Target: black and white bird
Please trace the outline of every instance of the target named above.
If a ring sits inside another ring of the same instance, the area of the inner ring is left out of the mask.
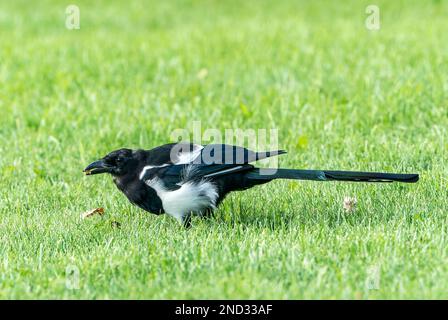
[[[104,173],[110,173],[118,189],[124,193],[130,202],[147,211],[157,215],[166,213],[176,218],[185,226],[189,227],[191,215],[208,216],[216,208],[229,192],[244,190],[277,179],[290,179],[328,181],[391,182],[395,181],[408,183],[417,182],[419,178],[418,174],[401,174],[366,172],[310,170],[284,169],[262,169],[254,167],[250,163],[270,157],[287,153],[283,150],[262,152],[256,152],[240,147],[222,144],[201,145],[189,143],[173,143],[160,146],[150,150],[142,150],[120,149],[112,152],[101,159],[90,164],[84,169],[85,174],[90,175]]]

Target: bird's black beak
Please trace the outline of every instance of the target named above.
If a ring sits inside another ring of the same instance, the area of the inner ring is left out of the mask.
[[[105,163],[104,160],[98,160],[88,165],[83,171],[86,175],[90,175],[104,173],[109,173],[112,171],[113,167]]]

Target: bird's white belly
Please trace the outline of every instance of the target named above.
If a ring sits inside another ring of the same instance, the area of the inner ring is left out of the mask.
[[[151,180],[146,181],[147,185],[153,188],[157,193],[162,202],[163,208],[165,212],[173,216],[177,219],[182,221],[183,218],[191,213],[201,215],[206,210],[215,208],[217,197],[218,199],[218,193],[215,185],[207,181],[203,181],[198,183],[187,182],[182,184],[179,189],[171,191],[166,189],[163,184],[159,179],[156,178]]]

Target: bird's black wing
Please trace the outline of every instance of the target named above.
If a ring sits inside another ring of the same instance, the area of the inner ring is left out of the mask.
[[[186,165],[174,165],[156,168],[147,171],[142,178],[143,182],[149,180],[156,178],[162,180],[166,188],[170,190],[175,190],[179,188],[182,183],[191,182],[197,182],[203,179],[215,180],[220,177],[227,175],[240,173],[251,170],[255,167],[249,164],[238,165],[226,164],[210,164],[212,165],[200,164],[198,165],[192,164]]]
[[[166,188],[170,190],[174,190],[179,189],[182,183],[191,182],[197,182],[203,179],[215,181],[220,178],[249,171],[255,168],[248,163],[255,161],[282,154],[287,152],[282,150],[262,152],[255,152],[242,147],[222,144],[214,144],[203,146],[182,143],[177,145],[172,144],[159,147],[159,151],[163,150],[165,161],[168,152],[171,152],[171,160],[176,153],[174,148],[184,148],[183,153],[179,153],[177,159],[181,161],[170,161],[170,162],[148,168],[139,178],[145,182],[156,178],[161,180]],[[193,150],[194,155],[188,154],[189,150]],[[191,161],[184,161],[189,158]],[[196,149],[187,149],[191,147]]]
[[[200,164],[212,165],[215,164],[245,164],[264,159],[270,157],[286,153],[287,152],[283,150],[260,152],[255,152],[242,147],[224,144],[210,144],[206,146],[185,142],[166,144],[147,151],[147,164],[156,166],[165,165]]]
[[[222,144],[210,144],[205,146],[204,146],[201,152],[201,157],[196,158],[193,162],[195,164],[204,164],[208,165],[217,164],[238,165],[247,164],[256,161],[264,159],[270,157],[280,155],[287,152],[283,150],[270,151],[262,152],[257,152],[241,147],[232,145]]]
[[[189,163],[199,156],[204,146],[196,144],[185,142],[180,142],[178,143],[172,143],[159,146],[150,150],[146,151],[147,155],[147,164],[157,166],[169,164],[185,164]]]

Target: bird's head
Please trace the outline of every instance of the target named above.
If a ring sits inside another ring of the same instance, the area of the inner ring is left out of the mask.
[[[132,171],[136,168],[138,164],[138,160],[134,156],[134,152],[130,149],[120,149],[110,153],[101,159],[91,163],[83,171],[86,175],[90,175],[104,173],[109,173],[115,176],[121,176]]]

